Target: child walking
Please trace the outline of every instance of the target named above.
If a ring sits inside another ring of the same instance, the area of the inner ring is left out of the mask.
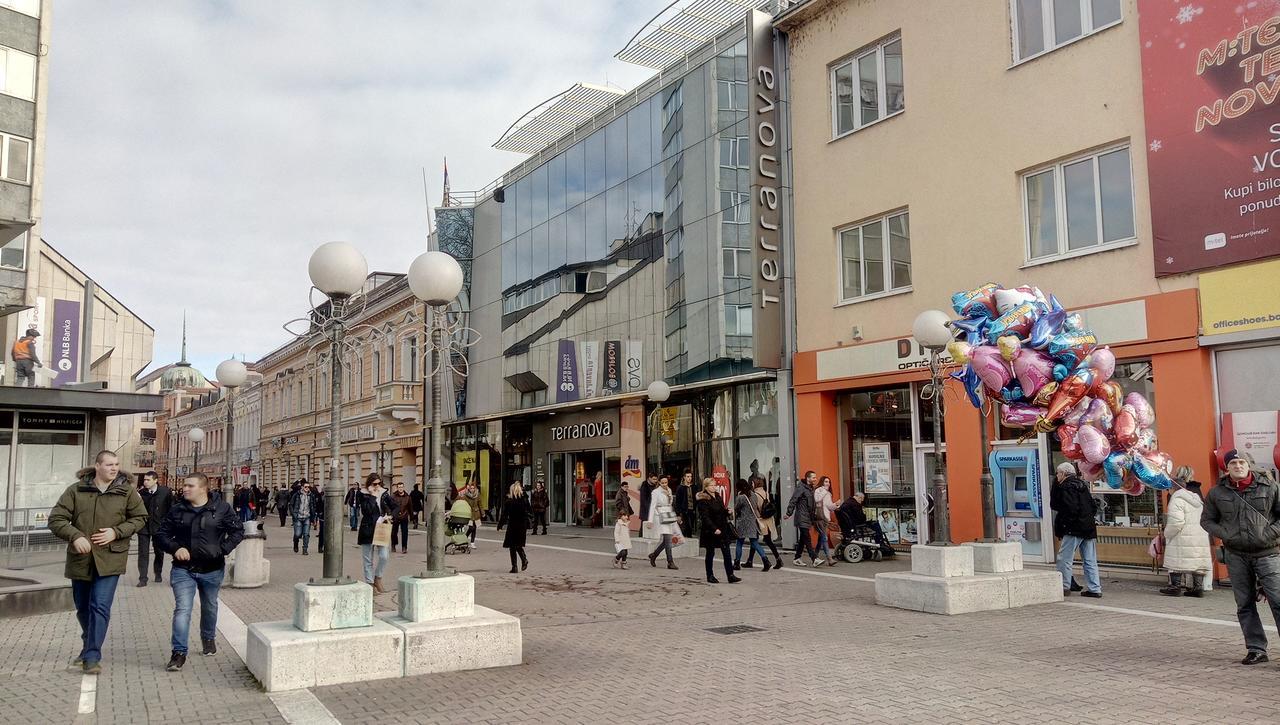
[[[629,531],[629,514],[624,511],[620,512],[614,529],[615,549],[617,553],[613,563],[614,568],[618,568],[627,569],[627,557],[630,544]]]

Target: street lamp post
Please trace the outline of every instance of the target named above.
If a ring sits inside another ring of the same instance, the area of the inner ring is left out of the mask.
[[[330,336],[331,389],[330,412],[330,461],[328,478],[324,487],[324,502],[325,520],[322,534],[324,546],[322,581],[311,580],[316,584],[348,584],[343,574],[342,519],[342,506],[343,492],[338,480],[340,448],[342,391],[342,345],[344,333],[343,315],[347,301],[362,289],[369,273],[366,258],[353,246],[344,242],[330,242],[319,247],[311,256],[308,267],[309,276],[315,288],[328,297],[331,307],[329,332]]]
[[[379,442],[378,471],[382,476],[386,474],[384,461],[385,449],[385,442]]]
[[[931,379],[927,397],[932,399],[932,432],[934,459],[934,467],[931,483],[934,511],[934,519],[932,544],[945,546],[951,543],[949,515],[948,488],[945,470],[943,466],[941,433],[943,384],[940,353],[953,338],[947,313],[936,310],[926,310],[916,317],[912,329],[915,340],[930,352],[930,369]]]
[[[187,431],[188,439],[193,443],[193,460],[192,473],[198,473],[198,463],[201,443],[205,437],[205,433],[203,429],[199,427],[193,427]]]
[[[661,424],[661,413],[662,404],[670,398],[671,390],[669,384],[662,380],[655,380],[647,386],[646,394],[647,398],[656,404],[654,412],[658,436],[658,474],[662,475],[665,444],[662,437]]]
[[[234,359],[229,359],[224,361],[217,366],[215,376],[219,383],[228,390],[226,403],[225,430],[225,477],[224,482],[233,482],[233,447],[234,425],[233,416],[235,391],[247,380],[247,369],[243,363]]]
[[[454,572],[444,568],[445,533],[444,528],[444,508],[446,485],[441,473],[442,423],[440,412],[442,382],[449,366],[447,356],[449,351],[446,308],[461,292],[464,280],[463,269],[453,257],[441,251],[429,251],[417,257],[408,269],[408,280],[412,293],[430,309],[432,321],[430,329],[432,357],[431,392],[431,417],[430,476],[426,485],[426,501],[429,538],[427,571],[419,576],[426,578],[451,576]],[[424,465],[427,460],[428,451],[424,448]]]

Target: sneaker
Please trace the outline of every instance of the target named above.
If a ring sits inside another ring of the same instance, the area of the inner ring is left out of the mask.
[[[819,566],[825,563],[825,559],[821,558],[817,558],[819,559],[814,560],[813,565],[815,567]]]
[[[797,558],[793,560],[793,566],[801,567],[805,566],[804,561],[803,563],[802,559]]]
[[[82,664],[82,672],[85,674],[94,675],[98,675],[101,673],[102,669],[101,665],[99,661],[84,661]]]
[[[83,658],[77,656],[71,663],[68,667],[69,670],[82,671],[84,662]]]
[[[1079,584],[1072,577],[1070,587],[1070,591],[1074,592],[1078,592],[1083,591],[1083,587]]]
[[[135,586],[139,588],[147,586],[148,581],[144,580],[140,580]]]
[[[1087,591],[1082,591],[1081,596],[1087,598],[1102,598],[1102,592]]]
[[[613,568],[621,568],[620,565],[621,564],[620,560],[615,559],[612,564]]]
[[[1254,665],[1268,662],[1268,656],[1262,652],[1250,651],[1241,662],[1242,665]]]
[[[1169,586],[1158,589],[1159,593],[1166,596],[1178,597],[1183,595],[1183,591],[1181,587],[1173,586]]]
[[[730,576],[728,579],[729,583],[733,584],[734,583],[738,583],[742,581],[743,580],[735,575],[734,576]]]
[[[211,656],[216,655],[217,651],[216,645],[216,641],[213,639],[206,640],[202,639],[202,655],[207,656]]]
[[[626,569],[628,569],[628,565],[626,561],[622,561],[624,562],[621,562],[621,568],[625,570]]]
[[[170,672],[175,672],[181,670],[186,661],[187,655],[174,651],[165,669]]]

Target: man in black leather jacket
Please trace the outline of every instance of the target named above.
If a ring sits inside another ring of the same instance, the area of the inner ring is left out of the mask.
[[[186,662],[192,605],[198,589],[201,602],[200,634],[205,657],[216,654],[216,626],[218,607],[218,594],[224,577],[225,559],[243,539],[244,527],[230,505],[223,500],[210,500],[208,477],[198,473],[184,479],[182,490],[183,500],[172,507],[156,536],[162,550],[174,556],[170,579],[175,598],[175,611],[172,630],[172,654],[166,670],[179,671]]]

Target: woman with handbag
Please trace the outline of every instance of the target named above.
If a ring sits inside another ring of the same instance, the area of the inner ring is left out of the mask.
[[[719,583],[712,572],[717,549],[721,552],[726,575],[730,583],[737,583],[742,580],[734,574],[733,564],[730,559],[729,542],[737,538],[737,533],[729,520],[729,513],[721,497],[719,486],[713,478],[703,478],[702,489],[695,497],[700,526],[699,545],[706,550],[705,561],[707,582],[711,584]]]
[[[474,478],[467,483],[460,495],[467,503],[471,510],[471,520],[467,530],[471,550],[477,550],[476,537],[482,516],[481,496],[476,482]]]
[[[1174,480],[1184,487],[1175,491],[1170,498],[1165,517],[1164,540],[1164,565],[1169,574],[1169,585],[1159,590],[1162,595],[1203,597],[1205,577],[1212,569],[1212,559],[1209,536],[1199,523],[1203,510],[1203,502],[1200,483],[1193,480],[1194,472],[1190,466],[1179,466]]]
[[[759,544],[760,526],[755,508],[750,498],[750,486],[746,480],[739,480],[738,489],[734,504],[734,526],[737,532],[737,537],[734,561],[734,570],[742,569],[741,558],[744,542],[749,542],[750,555],[759,554],[763,563],[763,571],[767,572],[772,568],[772,564]],[[749,557],[746,568],[751,568],[752,564]]]
[[[764,543],[770,550],[775,558],[772,565],[775,570],[783,567],[783,558],[780,554],[775,538],[779,536],[778,526],[775,518],[777,513],[776,505],[768,493],[767,482],[762,478],[756,478],[753,483],[754,489],[750,492],[749,499],[754,510],[760,535]],[[748,559],[744,566],[751,569],[756,550],[752,549],[748,554]]]
[[[517,573],[516,562],[518,556],[521,563],[520,572],[528,568],[528,561],[524,550],[530,519],[530,504],[525,496],[521,483],[517,482],[512,484],[499,521],[499,528],[504,522],[507,526],[502,546],[509,549],[511,565],[510,573]]]
[[[370,473],[366,480],[365,489],[358,495],[361,518],[358,529],[358,542],[362,550],[364,581],[374,587],[375,593],[384,593],[381,578],[388,561],[391,530],[390,514],[393,507],[389,496],[383,487],[381,477],[376,473]]]
[[[827,476],[822,476],[814,493],[815,500],[814,523],[818,536],[816,551],[825,556],[828,566],[835,566],[836,561],[828,549],[829,527],[833,514],[841,502],[833,500],[831,479]],[[814,562],[815,566],[822,562],[820,558]]]
[[[661,538],[661,542],[648,557],[651,567],[656,567],[656,557],[665,551],[668,569],[677,570],[678,566],[674,562],[672,551],[673,544],[678,543],[678,538],[681,534],[678,517],[673,507],[673,495],[669,485],[669,479],[665,475],[659,479],[658,486],[653,489],[651,502],[653,514],[652,534]]]

